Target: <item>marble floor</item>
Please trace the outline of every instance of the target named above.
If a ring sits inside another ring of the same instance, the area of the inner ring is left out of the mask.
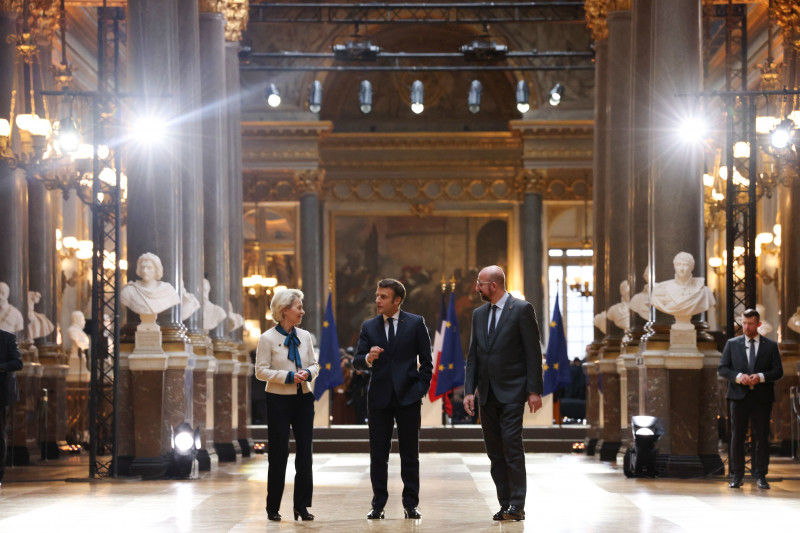
[[[236,464],[223,465],[198,479],[178,481],[88,481],[86,459],[77,457],[34,466],[10,468],[0,488],[0,532],[198,532],[303,531],[348,532],[498,532],[502,531],[589,532],[614,532],[743,531],[749,529],[800,526],[800,463],[784,458],[773,459],[769,478],[773,490],[759,491],[749,479],[743,490],[730,490],[724,477],[690,480],[664,479],[625,479],[620,465],[601,464],[595,458],[579,455],[527,454],[529,484],[525,522],[492,522],[491,517],[498,507],[484,454],[422,454],[421,458],[421,521],[403,520],[398,456],[393,453],[390,464],[390,497],[384,521],[366,521],[371,496],[367,454],[315,454],[314,522],[291,521],[291,467],[281,510],[283,522],[267,522],[264,510],[267,468],[266,456],[260,454]]]

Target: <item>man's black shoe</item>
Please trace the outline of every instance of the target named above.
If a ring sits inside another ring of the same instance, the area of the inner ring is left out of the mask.
[[[733,478],[729,485],[730,488],[737,489],[741,487],[743,483],[743,479],[742,478],[737,476]]]
[[[770,489],[770,485],[767,481],[765,476],[759,476],[757,480],[757,487],[760,489],[768,490]]]
[[[515,505],[510,505],[503,514],[504,520],[524,520],[525,516],[524,507]]]
[[[508,508],[508,506],[502,506],[498,512],[493,515],[493,520],[497,521],[501,521],[505,519],[504,516],[505,512],[507,512]]]
[[[414,506],[410,506],[408,507],[404,507],[404,514],[406,519],[421,519],[422,516],[418,507]]]
[[[374,519],[384,519],[385,517],[384,509],[383,508],[379,508],[373,507],[367,515],[367,519],[373,520]]]

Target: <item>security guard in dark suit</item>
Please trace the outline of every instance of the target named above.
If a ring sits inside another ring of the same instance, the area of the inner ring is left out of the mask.
[[[0,329],[0,481],[2,480],[5,469],[7,444],[6,434],[7,408],[18,400],[17,384],[15,373],[24,367],[14,334]]]

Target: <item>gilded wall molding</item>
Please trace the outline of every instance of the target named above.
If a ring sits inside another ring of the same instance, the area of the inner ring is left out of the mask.
[[[237,42],[241,41],[242,35],[246,29],[249,18],[249,0],[227,0],[225,12],[226,23],[225,30],[225,40],[229,42]]]
[[[608,4],[608,12],[619,11],[630,11],[632,7],[632,0],[607,0]]]
[[[783,31],[784,44],[792,47],[796,51],[800,51],[800,4],[795,0],[773,0],[773,10],[772,14],[775,18]]]
[[[524,169],[518,178],[518,188],[521,194],[523,195],[527,193],[542,194],[546,191],[545,174],[539,170],[533,169]]]
[[[199,13],[213,13],[225,15],[227,8],[227,0],[199,0]]]
[[[303,170],[299,170],[294,173],[294,182],[297,193],[301,196],[308,194],[321,194],[325,180],[325,171],[322,169],[305,169]]]
[[[587,27],[591,30],[593,41],[608,40],[608,27],[607,20],[609,0],[585,0],[584,10],[586,15]]]

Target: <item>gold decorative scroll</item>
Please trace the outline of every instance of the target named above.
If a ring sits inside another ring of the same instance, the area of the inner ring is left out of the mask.
[[[226,41],[231,42],[239,42],[246,28],[249,17],[249,0],[228,0],[224,14],[226,19],[225,36]]]
[[[199,11],[202,13],[212,13],[225,14],[227,9],[227,0],[199,0]]]
[[[607,40],[608,36],[608,27],[607,20],[609,0],[585,0],[585,10],[587,26],[592,32],[592,38],[596,41]]]
[[[617,11],[630,11],[632,7],[632,0],[608,0],[608,9],[607,7],[608,12]]]
[[[325,171],[321,169],[309,169],[307,170],[300,170],[295,172],[294,177],[295,186],[300,196],[307,194],[315,194],[319,195],[322,191],[324,180]]]
[[[540,171],[535,169],[524,169],[518,178],[518,189],[521,194],[530,193],[543,194],[546,189],[544,174]]]
[[[783,30],[784,43],[797,51],[800,51],[800,4],[795,0],[773,0],[773,15]]]

